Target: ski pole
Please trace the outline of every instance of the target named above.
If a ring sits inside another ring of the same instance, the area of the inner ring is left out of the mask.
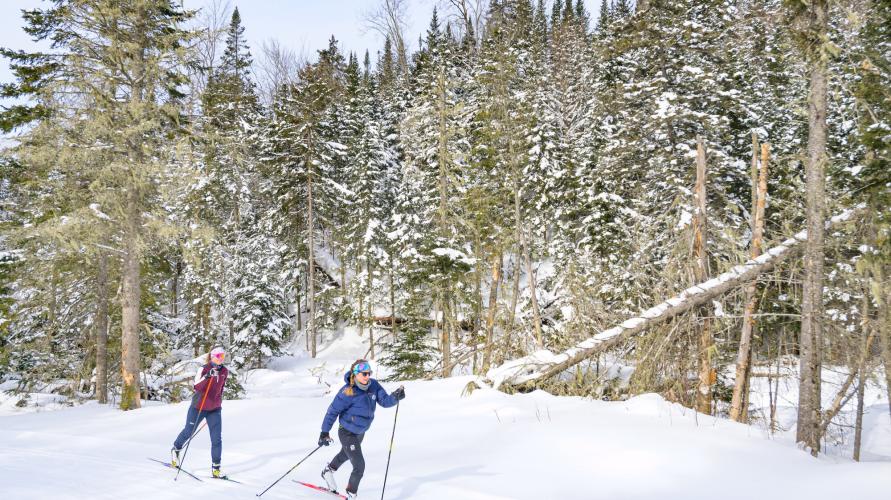
[[[282,479],[295,469],[307,459],[314,453],[320,449],[323,445],[320,445],[312,451],[305,457],[299,462],[290,469],[283,475],[270,485],[264,490],[260,493],[255,496],[259,497],[261,496],[270,489]]]
[[[190,437],[187,441],[187,443],[189,442],[197,436],[206,425],[206,420],[201,422],[201,424],[198,428]]]
[[[201,431],[206,425],[207,423],[206,419],[205,419],[198,428],[189,438],[186,442],[186,445],[191,442],[191,440],[195,438]]]
[[[392,431],[390,444],[384,479],[381,497],[381,500],[383,500],[385,491],[390,461],[391,456],[392,452],[396,426],[398,416],[399,406],[399,401],[397,400],[396,410],[394,418],[394,422]]]
[[[212,377],[207,379],[208,383],[200,405],[199,406],[199,411],[194,424],[193,422],[193,428],[190,432],[190,438],[185,447],[182,460],[181,460],[177,469],[177,473],[174,479],[176,481],[178,478],[181,468],[184,463],[190,445],[191,439],[195,435],[191,434],[194,432],[201,415],[206,398],[210,388],[212,384]]]

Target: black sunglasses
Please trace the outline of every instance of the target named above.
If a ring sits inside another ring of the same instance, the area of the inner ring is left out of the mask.
[[[358,373],[364,376],[369,376],[373,373],[370,371],[363,371]]]

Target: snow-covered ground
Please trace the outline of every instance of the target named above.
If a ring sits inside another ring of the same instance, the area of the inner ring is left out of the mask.
[[[856,463],[837,455],[813,457],[795,447],[790,432],[771,437],[758,428],[698,414],[653,395],[643,395],[621,403],[552,396],[543,392],[510,396],[487,388],[462,395],[470,377],[405,383],[407,396],[399,411],[386,499],[714,499],[891,499],[891,425],[886,402],[873,402],[868,409],[863,462]],[[223,411],[223,469],[245,485],[207,480],[201,483],[182,474],[174,483],[174,472],[146,459],[167,459],[171,442],[184,423],[188,404],[147,404],[142,409],[124,412],[95,404],[22,413],[3,406],[0,427],[0,499],[244,499],[253,497],[315,448],[321,420],[348,363],[365,352],[363,340],[348,332],[315,360],[303,355],[276,359],[268,369],[244,373],[246,399],[225,401]],[[363,444],[367,466],[359,498],[380,498],[395,409],[378,408],[376,419]],[[338,449],[323,448],[262,497],[270,499],[329,498],[292,482],[291,478],[320,483],[319,471]],[[193,442],[184,467],[202,477],[210,476],[209,438],[205,429]],[[338,472],[339,482],[345,484],[350,468],[348,464]],[[384,383],[390,391],[399,384]]]

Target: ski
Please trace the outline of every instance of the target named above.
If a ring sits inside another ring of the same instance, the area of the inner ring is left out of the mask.
[[[212,476],[209,478],[213,479],[222,480],[231,482],[239,484],[245,484],[241,482],[228,477],[229,476],[225,476],[217,477]]]
[[[342,499],[347,500],[346,496],[336,492],[320,486],[309,483],[303,482],[304,481],[292,480],[296,483],[300,484],[317,491],[322,493],[326,493],[335,497]]]
[[[149,457],[148,459],[161,464],[167,467],[175,470],[179,470],[184,473],[196,480],[203,482],[200,478],[182,468],[178,467],[174,467],[171,463]]]

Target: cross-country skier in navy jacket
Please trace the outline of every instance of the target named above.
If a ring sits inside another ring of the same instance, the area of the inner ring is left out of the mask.
[[[361,448],[361,443],[374,418],[375,409],[378,404],[386,408],[394,406],[405,397],[404,387],[397,388],[392,394],[388,394],[377,380],[371,378],[372,371],[369,363],[364,358],[354,362],[344,377],[345,384],[339,391],[329,407],[323,420],[318,445],[327,446],[332,442],[329,433],[335,421],[339,418],[338,436],[342,448],[321,473],[331,491],[338,491],[333,474],[347,459],[351,462],[353,469],[346,487],[347,496],[351,499],[356,498],[357,489],[364,472],[365,464]]]

